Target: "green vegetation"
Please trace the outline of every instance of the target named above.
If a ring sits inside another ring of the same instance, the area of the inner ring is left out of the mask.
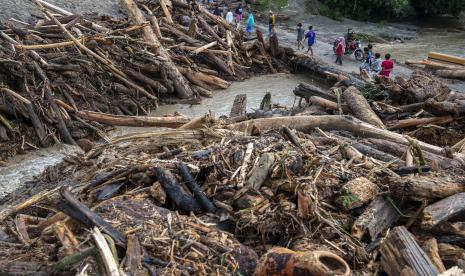
[[[333,18],[334,16],[339,17],[339,12],[342,16],[346,16],[358,19],[376,19],[380,20],[394,18],[404,18],[409,16],[422,15],[420,16],[431,15],[438,15],[447,14],[458,15],[460,12],[465,10],[465,0],[323,0],[322,4],[327,7],[321,10],[321,14]]]
[[[278,11],[283,9],[287,7],[288,5],[288,0],[259,0],[259,4],[260,10],[273,10]]]

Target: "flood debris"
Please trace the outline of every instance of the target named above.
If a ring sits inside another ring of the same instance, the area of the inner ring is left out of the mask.
[[[73,144],[80,139],[105,139],[104,131],[107,127],[117,125],[175,127],[187,122],[190,118],[176,116],[159,118],[145,117],[160,104],[171,103],[181,103],[198,104],[203,97],[211,97],[213,89],[226,89],[233,80],[243,80],[251,75],[287,70],[288,58],[293,55],[292,49],[281,49],[281,55],[275,57],[269,54],[269,45],[258,30],[259,40],[245,37],[242,30],[235,28],[220,17],[213,15],[202,6],[195,3],[191,5],[181,1],[121,1],[121,9],[128,17],[120,19],[104,16],[72,14],[45,1],[36,0],[37,9],[41,11],[44,17],[32,23],[19,24],[17,20],[3,22],[0,38],[0,81],[0,141],[8,145],[0,147],[0,158],[5,159],[20,152],[61,142]],[[182,25],[184,16],[189,18],[191,26]]]
[[[431,144],[416,138],[403,128],[389,129],[393,117],[385,114],[397,114],[399,106],[386,90],[385,99],[374,100],[350,83],[336,81],[333,88],[324,91],[338,108],[323,108],[318,115],[301,115],[314,107],[276,107],[267,93],[259,109],[265,106],[268,111],[246,113],[247,95],[239,95],[232,104],[231,117],[213,118],[212,114],[196,118],[172,130],[149,131],[116,137],[96,144],[89,151],[69,158],[44,173],[19,192],[3,200],[7,207],[0,211],[1,251],[9,253],[0,257],[0,270],[4,276],[17,273],[19,267],[26,273],[41,275],[66,271],[119,275],[123,274],[138,275],[168,274],[181,275],[300,275],[304,273],[327,275],[375,274],[383,272],[389,275],[434,275],[461,270],[465,261],[463,245],[464,165],[463,141],[452,147]],[[412,109],[406,116],[435,116],[424,110]],[[454,117],[449,127],[460,124],[460,117]],[[359,113],[359,108],[370,108],[369,112]],[[348,97],[349,93],[357,93],[356,97]]]

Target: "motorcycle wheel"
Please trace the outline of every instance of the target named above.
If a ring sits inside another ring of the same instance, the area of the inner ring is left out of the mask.
[[[358,61],[363,61],[364,57],[364,54],[362,50],[358,49],[354,52],[355,59]]]

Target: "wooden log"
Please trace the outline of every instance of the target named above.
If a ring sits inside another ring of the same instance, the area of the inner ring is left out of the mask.
[[[457,79],[465,79],[465,69],[460,69],[462,70],[438,70],[434,73],[437,75],[444,78]]]
[[[294,95],[299,96],[297,97],[309,98],[313,96],[317,96],[333,102],[337,101],[337,99],[335,95],[316,86],[311,84],[305,83],[299,83],[299,84],[293,91]]]
[[[450,55],[434,52],[429,52],[428,54],[428,58],[433,59],[439,60],[462,65],[465,65],[465,58],[458,57]]]
[[[189,98],[193,96],[193,92],[186,80],[178,70],[176,66],[171,59],[171,57],[167,51],[160,42],[156,36],[153,30],[150,26],[145,26],[143,29],[143,34],[145,41],[152,45],[151,51],[155,54],[159,55],[163,58],[162,63],[162,67],[164,71],[169,78],[173,83],[175,90],[176,95],[180,98]],[[137,24],[141,24],[145,22],[145,18],[142,13],[137,6],[134,0],[121,0],[123,7],[127,11],[129,15]]]
[[[247,179],[246,184],[250,187],[256,190],[258,190],[266,180],[275,161],[275,155],[272,153],[263,153],[254,167],[252,168],[250,177]]]
[[[168,8],[168,6],[165,0],[159,0],[159,3],[161,7],[166,19],[169,24],[173,24],[175,22],[173,22],[171,14]]]
[[[352,85],[343,92],[343,96],[353,115],[357,118],[363,121],[382,129],[386,129],[383,123],[371,108],[368,102],[357,88]]]
[[[340,196],[336,198],[335,203],[339,205],[342,209],[346,210],[350,210],[362,206],[370,201],[375,198],[379,190],[378,186],[369,180],[363,177],[358,177],[348,182],[342,187]]]
[[[443,263],[439,254],[437,241],[435,238],[431,238],[429,239],[423,243],[422,247],[425,252],[436,267],[439,273],[446,271],[446,269]]]
[[[210,49],[204,48],[206,49],[200,49],[204,46],[200,47],[196,47],[186,46],[180,45],[178,48],[182,50],[190,51],[192,55],[195,55],[195,51],[198,51],[210,54],[217,55],[229,56],[231,53],[231,52],[223,50],[218,50]],[[207,44],[206,46],[208,46]]]
[[[228,49],[230,48],[226,42],[221,38],[218,35],[204,19],[200,16],[196,16],[196,17],[202,28],[203,29],[214,39],[222,46],[226,49]]]
[[[371,242],[378,238],[381,234],[398,220],[399,215],[395,208],[382,197],[378,196],[368,205],[363,213],[357,219],[354,223],[352,227],[352,235],[356,238],[363,241]]]
[[[441,117],[417,118],[413,118],[402,120],[397,121],[392,125],[387,128],[390,130],[404,129],[406,128],[417,127],[429,124],[433,124],[437,125],[450,123],[451,122],[455,119],[451,116],[443,116]]]
[[[429,112],[438,115],[450,115],[457,116],[464,115],[465,113],[465,101],[461,100],[453,102],[449,102],[445,101],[443,102],[439,102],[433,99],[429,99],[424,102],[423,108]]]
[[[381,264],[385,272],[390,276],[406,275],[425,276],[430,276],[437,275],[438,271],[425,252],[421,248],[415,240],[412,234],[403,226],[398,226],[391,230],[381,246]]]
[[[125,261],[124,263],[129,275],[137,275],[137,273],[138,269],[142,268],[142,264],[143,250],[140,244],[138,237],[136,235],[132,235],[128,237],[128,242],[126,252]]]
[[[66,202],[66,207],[62,211],[73,218],[80,222],[84,225],[89,228],[97,227],[101,229],[107,234],[114,240],[116,244],[124,248],[126,247],[126,237],[98,215],[92,211],[85,205],[75,198],[69,189],[69,188],[65,186],[60,189],[60,193]]]
[[[422,228],[426,229],[430,229],[437,225],[441,222],[446,220],[456,215],[465,210],[465,192],[461,192],[450,196],[432,204],[426,207],[423,211],[423,217],[421,223]]]
[[[318,105],[331,110],[335,111],[339,111],[339,108],[337,103],[327,99],[317,96],[311,96],[310,99],[310,103],[311,101],[312,105]],[[341,108],[344,113],[349,113],[350,111],[349,107],[345,104],[341,105]]]
[[[232,117],[236,117],[243,116],[247,114],[246,110],[247,102],[247,95],[245,94],[237,94],[235,98],[229,115],[232,119]]]
[[[187,186],[193,194],[198,203],[201,205],[206,212],[215,213],[216,209],[215,205],[211,202],[194,179],[190,173],[188,167],[183,163],[176,163],[177,167],[179,170],[181,175]]]
[[[392,193],[397,197],[402,198],[406,197],[417,200],[438,200],[458,193],[465,192],[465,181],[452,178],[425,176],[418,176],[416,177],[389,177],[387,183],[390,187]]]
[[[271,59],[265,49],[265,44],[260,41],[258,41],[258,48],[260,52],[260,53],[264,58],[266,62],[267,63],[269,68],[272,73],[277,73],[277,71],[274,67],[271,61]],[[257,36],[261,35],[261,33],[258,29],[256,30]]]
[[[183,117],[161,117],[139,116],[132,116],[116,115],[104,113],[95,112],[91,111],[79,111],[75,113],[79,117],[85,120],[93,121],[115,126],[125,126],[146,127],[150,126],[155,127],[159,127],[176,128],[190,121],[190,119]]]
[[[201,72],[182,67],[181,66],[178,70],[187,76],[188,75],[189,76],[189,80],[196,79],[209,85],[212,85],[219,88],[224,89],[228,88],[229,87],[231,83],[220,78],[216,76],[206,74],[206,73]],[[198,83],[197,81],[196,84]]]
[[[415,60],[406,60],[405,63],[407,65],[423,65],[429,68],[438,70],[436,69],[456,70],[464,67],[456,66],[452,66],[448,64],[437,62],[429,60],[413,61]]]
[[[207,44],[203,46],[197,48],[192,51],[192,54],[195,55],[196,55],[212,47],[216,46],[218,42],[217,41],[213,41],[213,42]]]
[[[153,168],[153,170],[158,180],[164,189],[166,193],[173,201],[179,210],[186,212],[197,211],[201,211],[202,207],[195,199],[184,192],[181,187],[177,181],[175,176],[168,170],[160,167]]]
[[[141,73],[134,70],[130,68],[125,68],[125,73],[134,78],[140,81],[153,88],[158,93],[162,94],[166,94],[168,91],[166,87],[162,84],[161,83],[150,78]]]
[[[378,138],[383,139],[405,145],[410,145],[411,141],[404,136],[400,134],[383,129],[377,128],[369,124],[363,122],[351,116],[326,115],[324,116],[304,116],[282,117],[264,118],[251,120],[233,124],[227,126],[228,129],[238,131],[242,131],[254,129],[260,131],[264,131],[272,129],[276,129],[284,125],[288,127],[303,131],[308,131],[316,127],[328,130],[345,130],[363,137]],[[444,156],[449,156],[443,148],[419,141],[416,141],[423,150],[436,154]],[[453,158],[459,162],[463,162],[465,159],[465,155],[460,153],[453,153]]]

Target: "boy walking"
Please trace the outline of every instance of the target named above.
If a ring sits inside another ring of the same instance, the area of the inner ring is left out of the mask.
[[[297,46],[299,51],[301,48],[304,49],[303,38],[304,40],[305,31],[303,27],[302,28],[302,23],[298,23],[297,26]]]
[[[303,40],[307,40],[308,49],[306,54],[311,53],[311,55],[312,57],[314,53],[313,52],[312,46],[315,44],[316,38],[316,34],[313,30],[313,26],[309,26],[309,29],[305,36],[305,39]]]

